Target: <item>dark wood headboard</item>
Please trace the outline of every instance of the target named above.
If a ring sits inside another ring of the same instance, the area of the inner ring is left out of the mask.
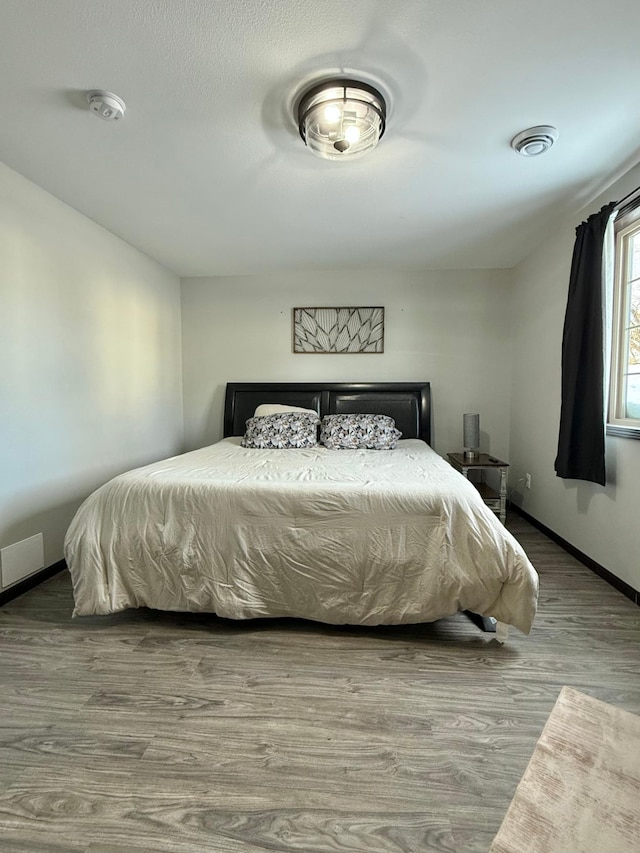
[[[316,410],[321,417],[327,414],[358,413],[384,414],[393,417],[404,438],[419,438],[430,444],[431,440],[431,404],[430,383],[227,383],[226,390],[224,420],[224,437],[244,435],[246,419],[252,417],[257,406],[266,403],[289,405]]]

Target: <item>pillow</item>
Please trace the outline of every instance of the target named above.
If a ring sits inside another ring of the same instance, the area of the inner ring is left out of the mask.
[[[256,448],[281,449],[314,447],[317,443],[317,429],[320,419],[316,412],[286,412],[277,414],[249,418],[246,422],[246,430],[240,446],[248,448]]]
[[[276,414],[292,412],[304,412],[313,414],[317,416],[317,412],[313,409],[309,409],[285,405],[279,404],[261,404],[256,409],[254,413],[254,417],[266,416]]]
[[[364,414],[335,414],[325,416],[322,420],[320,442],[330,449],[357,449],[361,448],[380,450],[394,449],[402,433],[396,429],[394,419],[386,415]]]

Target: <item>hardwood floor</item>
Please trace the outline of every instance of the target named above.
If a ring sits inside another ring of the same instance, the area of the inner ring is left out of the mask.
[[[640,714],[640,609],[519,517],[512,515],[509,524],[541,574],[540,610],[530,637],[513,632],[502,647],[461,614],[427,625],[382,629],[339,628],[294,621],[235,623],[208,616],[135,611],[108,617],[71,619],[72,594],[66,571],[0,609],[0,849],[5,853],[265,853],[416,853],[424,851],[486,852],[563,684]]]

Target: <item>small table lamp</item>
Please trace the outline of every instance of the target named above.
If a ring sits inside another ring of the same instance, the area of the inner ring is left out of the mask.
[[[463,434],[464,456],[465,460],[476,460],[479,456],[480,439],[479,420],[479,413],[465,413],[463,416]]]

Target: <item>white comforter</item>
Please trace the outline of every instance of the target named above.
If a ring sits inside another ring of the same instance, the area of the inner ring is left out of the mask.
[[[521,547],[482,501],[475,488],[421,440],[404,440],[395,451],[329,450],[321,446],[303,450],[258,450],[240,448],[240,438],[229,438],[211,446],[122,474],[96,491],[80,507],[68,531],[64,550],[73,581],[76,615],[102,614],[139,606],[178,611],[210,611],[227,618],[294,616],[338,624],[394,624],[432,621],[466,608],[529,632],[536,609],[537,575]]]

